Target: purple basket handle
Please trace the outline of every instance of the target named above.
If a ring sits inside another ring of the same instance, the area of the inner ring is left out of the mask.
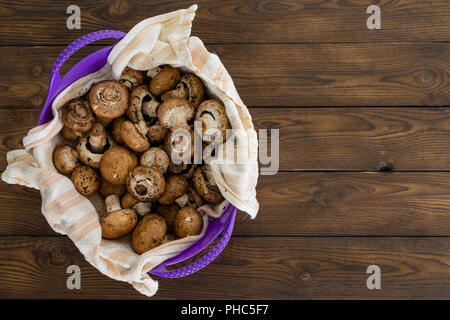
[[[115,38],[119,40],[126,35],[122,31],[107,30],[93,32],[74,41],[61,52],[54,64],[51,71],[47,98],[45,103],[38,123],[41,124],[45,123],[52,119],[51,106],[55,97],[70,84],[84,76],[100,69],[104,64],[112,46],[103,49],[82,60],[79,64],[84,64],[86,68],[77,65],[77,68],[73,67],[62,79],[60,75],[60,69],[70,56],[83,47],[95,41],[107,38]],[[88,69],[87,66],[93,66]]]
[[[148,272],[154,275],[166,278],[177,278],[187,276],[196,272],[202,269],[212,262],[224,249],[230,239],[234,226],[235,217],[237,209],[230,204],[221,217],[214,220],[208,228],[204,237],[195,243],[190,247],[173,258],[167,260]],[[183,261],[199,253],[207,247],[223,230],[223,235],[220,241],[206,254],[196,261],[191,264],[178,269],[169,271],[166,267]]]

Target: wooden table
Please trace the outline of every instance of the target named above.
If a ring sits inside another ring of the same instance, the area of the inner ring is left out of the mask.
[[[248,105],[256,128],[280,128],[280,173],[260,177],[257,191],[261,209],[255,221],[239,212],[232,239],[222,255],[204,270],[186,278],[160,281],[160,290],[153,299],[316,299],[342,298],[385,299],[450,298],[450,104],[449,87],[450,55],[450,2],[446,0],[422,1],[415,0],[303,1],[230,0],[226,1],[198,0],[199,8],[191,33],[201,38],[209,50],[218,54],[229,71],[244,102]],[[81,9],[81,30],[68,30],[66,9],[72,1],[2,1],[0,5],[0,167],[6,168],[6,151],[21,147],[21,139],[36,123],[46,95],[51,66],[61,50],[73,40],[92,31],[110,29],[126,31],[145,18],[189,6],[194,1],[75,1]],[[38,191],[1,182],[0,190],[0,298],[147,299],[127,284],[109,279],[88,264],[69,239],[52,231],[40,212],[41,199]],[[73,263],[81,267],[81,290],[68,290],[66,268]],[[368,30],[366,8],[374,3],[381,7],[381,30]],[[369,265],[378,265],[381,270],[381,290],[369,290],[366,285]],[[64,67],[66,71],[80,58],[113,41],[102,41],[81,50]],[[393,172],[376,171],[384,160],[393,164]]]

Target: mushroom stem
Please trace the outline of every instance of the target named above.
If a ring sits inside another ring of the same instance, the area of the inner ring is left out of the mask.
[[[142,202],[138,202],[133,208],[138,215],[142,217],[143,216],[150,213],[151,208],[151,204],[150,203]]]
[[[116,211],[121,210],[120,198],[116,195],[110,195],[106,197],[105,202],[105,203],[108,215],[109,214]]]
[[[97,123],[90,132],[89,135],[89,143],[91,147],[91,150],[95,153],[102,153],[105,146],[107,142],[107,138],[106,131],[102,124],[98,123]]]

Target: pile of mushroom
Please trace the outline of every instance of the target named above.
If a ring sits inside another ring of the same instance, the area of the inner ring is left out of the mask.
[[[203,227],[203,216],[196,210],[205,203],[218,204],[223,198],[216,184],[209,165],[179,163],[171,158],[180,144],[189,142],[172,139],[175,129],[185,128],[190,134],[191,153],[184,154],[180,152],[179,157],[193,157],[194,133],[202,137],[203,147],[212,143],[215,137],[207,134],[207,129],[214,129],[226,139],[225,131],[231,127],[222,102],[212,99],[207,99],[204,85],[196,75],[189,73],[182,74],[179,70],[168,66],[162,66],[146,72],[126,68],[118,81],[111,80],[101,81],[93,85],[85,95],[67,102],[61,109],[64,126],[60,133],[65,141],[55,148],[53,155],[54,166],[62,174],[70,177],[77,191],[86,197],[97,193],[105,199],[106,213],[99,218],[104,239],[115,239],[129,235],[134,250],[141,254],[171,240],[200,234]],[[201,121],[202,127],[194,129],[193,121]]]

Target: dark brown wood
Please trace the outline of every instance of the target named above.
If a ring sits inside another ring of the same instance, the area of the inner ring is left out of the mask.
[[[328,236],[450,236],[450,172],[388,172],[384,173],[366,172],[285,172],[272,176],[260,176],[256,195],[260,203],[260,210],[256,219],[252,220],[244,213],[238,215],[234,234],[249,236],[285,235],[294,236]],[[39,192],[19,186],[7,185],[2,182],[0,188],[0,235],[55,235],[40,212],[41,204]]]
[[[231,75],[244,102],[250,107],[299,106],[442,106],[450,104],[448,77],[450,70],[450,43],[383,43],[375,45],[370,43],[356,43],[352,44],[284,44],[270,45],[256,44],[228,45],[207,45],[208,49],[218,54]],[[41,108],[45,100],[51,67],[64,47],[13,47],[0,47],[2,59],[0,71],[0,87],[2,91],[1,107],[25,106],[32,108]],[[64,71],[91,52],[99,47],[88,47],[71,57],[64,67]]]
[[[450,107],[398,108],[376,108],[258,108],[250,110],[256,129],[279,129],[279,167],[283,170],[334,170],[377,171],[383,162],[389,162],[394,170],[450,170]],[[262,140],[263,135],[259,135],[263,143],[268,139]]]
[[[186,1],[144,1],[120,0],[100,1],[80,0],[75,3],[81,8],[81,30],[67,30],[66,21],[69,15],[65,12],[70,3],[58,0],[46,1],[30,0],[12,4],[6,0],[2,0],[0,4],[2,18],[0,22],[0,45],[49,44],[64,44],[90,32],[112,28],[126,32],[143,19],[175,10],[185,8],[196,2],[199,7],[193,26],[192,34],[210,43],[301,43],[331,42],[432,41],[447,41],[450,34],[450,3],[446,0],[437,0],[430,2],[412,0],[380,1],[365,0],[355,1],[340,1],[330,0],[322,1],[288,0],[282,1],[248,0],[214,1],[208,0]],[[381,9],[381,30],[367,30],[366,21],[370,15],[366,13],[367,7],[376,3]]]
[[[189,277],[178,279],[160,279],[160,289],[154,299],[450,299],[450,143],[449,139],[450,5],[449,0],[335,1],[198,0],[199,7],[191,34],[201,37],[209,50],[219,56],[230,73],[243,100],[249,106],[256,129],[280,129],[280,170],[285,171],[272,176],[261,176],[256,190],[261,209],[254,221],[242,212],[238,214],[232,239],[223,253],[207,268]],[[142,19],[189,6],[195,1],[135,0],[77,1],[82,17],[82,30],[67,30],[66,25],[68,2],[31,0],[16,2],[0,0],[0,171],[6,167],[6,151],[22,147],[21,140],[36,123],[46,97],[50,70],[59,53],[72,41],[90,32],[105,29],[128,30]],[[128,284],[109,279],[87,263],[70,240],[52,231],[41,213],[40,191],[0,182],[0,298],[37,299],[147,299]],[[116,41],[109,39],[79,50],[63,67],[63,73],[88,54]],[[366,8],[374,3],[381,7],[381,30],[368,30]],[[366,268],[373,264],[381,266],[381,290],[368,290]],[[82,273],[81,290],[67,290],[68,265],[79,265]]]
[[[449,107],[391,108],[254,108],[250,109],[256,129],[279,129],[279,170],[337,170],[360,171],[376,171],[382,161],[389,161],[393,166],[393,170],[418,170],[425,171],[450,170],[450,137],[448,133],[450,126],[450,111]],[[0,114],[0,171],[6,167],[6,151],[22,148],[21,141],[28,131],[37,124],[40,110],[21,108],[2,108]]]
[[[178,279],[159,279],[159,291],[152,299],[340,299],[421,299],[450,299],[450,239],[446,238],[284,238],[269,237],[263,238],[249,238],[233,237],[224,252],[207,268],[191,276]],[[76,299],[149,299],[135,291],[129,284],[107,278],[87,263],[68,238],[62,237],[0,237],[0,298],[39,299],[61,298]],[[81,270],[81,290],[67,290],[66,280],[70,275],[65,272],[70,265],[78,265]],[[381,270],[381,290],[368,290],[366,283],[369,276],[366,272],[368,265],[378,265]],[[218,278],[221,285],[217,286]]]

